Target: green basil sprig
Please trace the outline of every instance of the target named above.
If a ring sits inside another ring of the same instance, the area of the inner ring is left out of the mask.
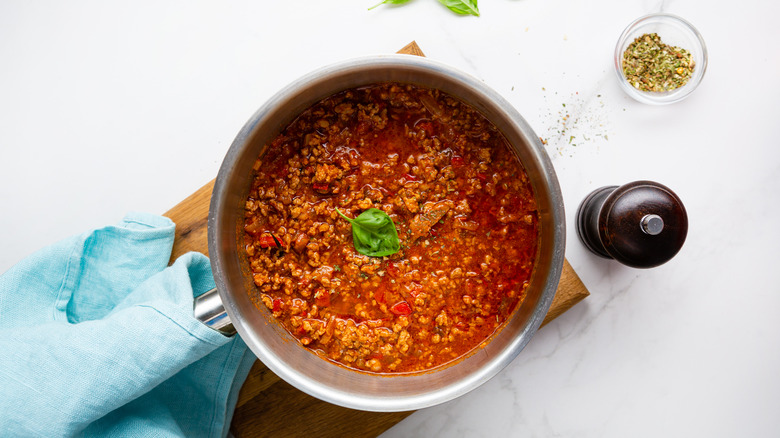
[[[454,13],[462,15],[470,15],[479,16],[480,14],[478,8],[477,0],[437,0]],[[370,10],[384,4],[400,5],[408,3],[411,0],[385,0],[368,9]]]
[[[439,0],[439,2],[446,6],[449,9],[457,14],[464,15],[472,15],[479,16],[480,14],[478,9],[477,0]]]
[[[356,250],[360,253],[365,255],[379,257],[394,254],[400,250],[400,245],[399,240],[395,226],[390,217],[384,211],[374,208],[366,210],[354,219],[350,219],[337,209],[336,210],[342,217],[351,223],[353,235],[353,243]]]

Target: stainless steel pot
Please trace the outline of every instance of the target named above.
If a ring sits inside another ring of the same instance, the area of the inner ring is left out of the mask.
[[[292,83],[274,96],[250,118],[231,145],[218,174],[212,196],[208,221],[210,258],[219,296],[235,329],[250,348],[274,373],[302,391],[325,401],[350,408],[372,411],[407,411],[435,405],[455,398],[481,385],[510,363],[529,341],[545,317],[555,293],[564,261],[565,231],[563,202],[556,176],[539,138],[515,109],[498,94],[477,79],[438,62],[410,55],[387,55],[350,60],[318,70]],[[410,83],[436,88],[458,97],[478,109],[502,131],[526,169],[536,194],[540,217],[540,249],[539,256],[525,300],[503,329],[472,355],[450,366],[424,373],[400,375],[375,375],[351,370],[326,361],[304,348],[278,323],[264,306],[254,306],[246,292],[254,288],[243,249],[243,209],[250,186],[254,161],[272,139],[301,112],[316,102],[339,91],[383,81]],[[226,323],[217,313],[207,318],[217,325]]]

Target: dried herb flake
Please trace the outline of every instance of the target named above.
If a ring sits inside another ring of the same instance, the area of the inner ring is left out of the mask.
[[[690,52],[682,48],[664,44],[658,34],[652,33],[637,37],[627,48],[623,55],[622,68],[625,77],[632,86],[642,91],[655,92],[663,92],[673,90],[686,84],[691,77],[695,67],[695,62]]]

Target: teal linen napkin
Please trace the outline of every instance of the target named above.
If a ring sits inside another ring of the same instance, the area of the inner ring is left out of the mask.
[[[230,339],[198,322],[192,315],[193,298],[215,286],[208,259],[200,253],[187,253],[168,267],[176,225],[165,217],[138,213],[128,215],[121,223],[64,240],[30,256],[0,276],[0,433],[4,436],[67,436],[226,437],[238,393],[255,358],[238,336]]]

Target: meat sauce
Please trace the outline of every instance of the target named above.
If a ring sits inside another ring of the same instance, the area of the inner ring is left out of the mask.
[[[347,367],[373,373],[397,373],[425,371],[452,362],[474,350],[504,324],[521,303],[536,259],[539,231],[537,207],[529,179],[501,133],[472,107],[438,90],[397,83],[382,83],[339,93],[314,104],[291,123],[270,143],[255,163],[253,183],[245,207],[245,246],[256,288],[248,292],[257,306],[265,306],[294,337],[316,354]],[[387,212],[397,228],[401,250],[387,257],[369,257],[354,250],[350,223],[338,215],[336,208],[352,219],[371,207]]]

